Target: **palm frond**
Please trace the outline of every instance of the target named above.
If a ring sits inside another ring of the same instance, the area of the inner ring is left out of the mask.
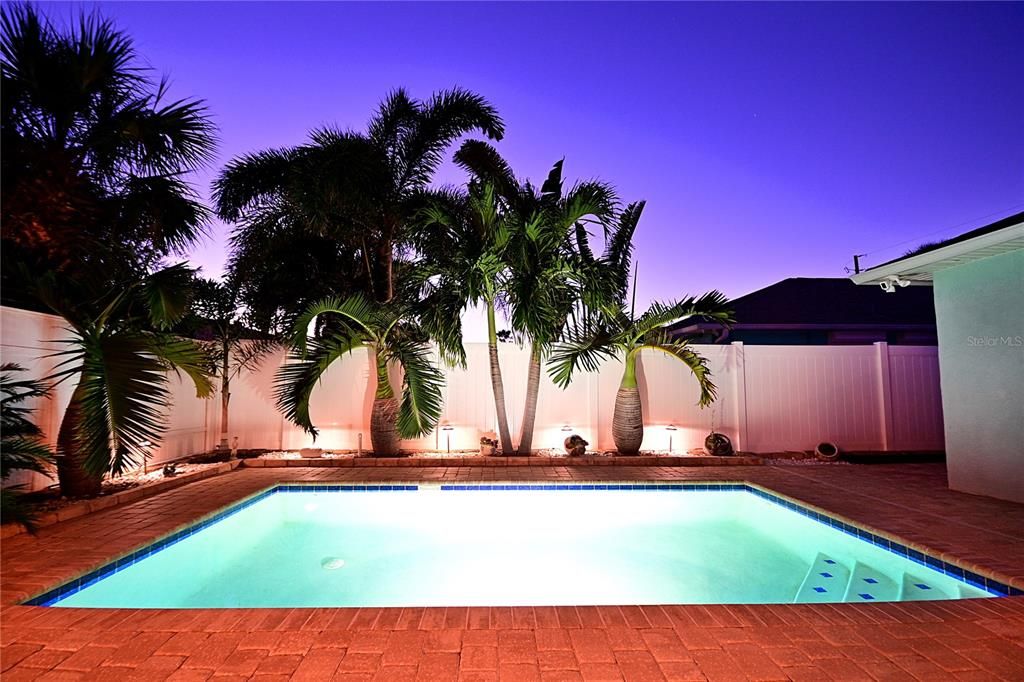
[[[118,474],[142,461],[151,446],[159,442],[166,428],[166,407],[171,397],[167,387],[166,364],[152,353],[151,337],[144,334],[126,332],[110,335],[75,340],[81,351],[80,378],[77,399],[83,416],[76,437],[76,445],[84,455],[85,468],[96,474],[110,472]]]
[[[339,297],[328,297],[320,300],[310,305],[296,318],[292,332],[292,344],[300,354],[305,353],[309,325],[321,315],[330,313],[339,315],[361,332],[371,336],[375,333],[372,327],[376,309],[374,305],[361,295],[356,295],[343,300]]]
[[[621,348],[609,330],[603,326],[592,328],[583,327],[569,330],[566,341],[554,344],[550,352],[548,370],[549,375],[553,382],[561,388],[565,388],[570,384],[575,373],[580,370],[590,372],[597,371],[602,360],[615,357]]]
[[[471,139],[464,142],[454,156],[454,162],[470,174],[478,181],[490,183],[496,186],[503,197],[513,197],[517,191],[518,183],[512,168],[493,146],[483,141]]]
[[[24,367],[11,363],[4,363],[0,368],[0,480],[5,479],[16,470],[27,470],[42,474],[49,475],[46,465],[52,462],[52,454],[42,441],[43,431],[29,419],[33,409],[22,405],[25,401],[43,398],[49,395],[49,386],[41,381],[30,379],[16,379],[14,374],[25,371]]]
[[[183,372],[191,379],[196,389],[197,398],[208,398],[213,392],[210,368],[212,363],[207,349],[201,344],[195,341],[166,334],[150,334],[150,352],[162,362],[166,371]]]
[[[427,344],[395,339],[389,344],[388,351],[389,356],[400,363],[404,371],[401,401],[397,421],[398,433],[405,438],[418,438],[431,432],[437,424],[443,408],[443,398],[444,376],[430,359],[430,349]]]
[[[285,417],[315,437],[319,434],[312,422],[310,415],[310,403],[312,393],[326,371],[334,361],[358,347],[365,345],[362,338],[341,333],[336,333],[324,339],[310,339],[303,352],[292,351],[287,362],[278,369],[275,378],[275,396],[278,408]]]
[[[180,321],[186,314],[191,297],[192,282],[195,271],[185,263],[180,263],[162,269],[147,276],[140,284],[139,288],[143,302],[146,306],[150,323],[158,329],[168,329]]]
[[[233,222],[242,219],[246,211],[264,202],[281,191],[288,180],[288,174],[296,157],[296,152],[289,150],[266,150],[237,158],[228,163],[213,183],[213,197],[217,213],[222,220]]]
[[[717,388],[711,378],[711,374],[706,358],[689,347],[688,343],[684,341],[667,341],[662,343],[646,343],[637,347],[637,349],[647,349],[667,354],[683,362],[691,371],[697,380],[700,387],[700,397],[698,403],[701,407],[705,407],[714,401],[717,396]]]

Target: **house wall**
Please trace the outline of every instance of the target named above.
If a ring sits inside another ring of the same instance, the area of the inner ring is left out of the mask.
[[[935,300],[938,328],[943,412],[950,488],[968,492],[1024,502],[1024,249],[939,271],[934,276]]]
[[[698,388],[684,365],[660,353],[643,353],[637,375],[643,397],[645,429],[644,450],[668,450],[670,437],[674,453],[699,448],[712,426],[729,436],[738,450],[761,452],[812,449],[821,440],[832,440],[845,450],[942,450],[943,440],[936,348],[875,344],[863,346],[747,346],[740,344],[697,346],[709,361],[720,397],[712,409],[697,408]],[[611,427],[614,398],[623,371],[620,361],[608,361],[594,374],[581,374],[563,391],[542,376],[534,443],[535,449],[560,448],[568,427],[589,441],[593,450],[613,449]],[[334,364],[312,397],[311,416],[321,432],[316,447],[355,450],[363,433],[362,448],[369,450],[368,413],[373,396],[368,353],[359,351]],[[486,344],[467,344],[468,368],[447,369],[443,423],[453,428],[404,444],[414,450],[451,449],[477,449],[481,434],[496,430]],[[228,432],[241,448],[299,448],[314,445],[312,438],[282,418],[274,405],[274,373],[284,360],[284,352],[268,357],[258,369],[233,380]],[[152,465],[212,448],[219,440],[219,397],[199,401],[187,379],[171,375],[170,430],[151,456]],[[35,378],[53,371],[52,340],[67,336],[58,318],[4,307],[0,311],[3,361],[23,364]],[[525,399],[528,351],[510,343],[499,345],[511,431],[517,441]],[[38,403],[37,419],[52,445],[73,386],[70,381],[57,386],[51,399]],[[43,485],[47,480],[36,478],[31,485]],[[400,376],[396,370],[392,376],[397,387]]]

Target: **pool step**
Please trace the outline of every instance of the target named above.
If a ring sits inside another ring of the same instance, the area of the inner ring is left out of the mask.
[[[894,601],[899,599],[902,586],[880,571],[857,560],[843,601],[852,602],[877,601]]]
[[[908,573],[904,573],[902,584],[902,588],[900,599],[904,601],[915,601],[924,600],[947,599],[953,597],[945,591],[934,584],[929,580],[918,577]]]
[[[850,579],[850,571],[842,564],[828,555],[819,552],[807,573],[794,599],[794,603],[836,602],[841,601],[845,592]]]

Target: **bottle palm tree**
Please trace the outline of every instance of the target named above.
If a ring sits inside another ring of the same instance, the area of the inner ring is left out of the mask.
[[[647,350],[664,353],[680,361],[691,370],[700,387],[699,405],[703,407],[712,403],[716,396],[716,391],[706,359],[692,348],[686,340],[672,339],[664,327],[677,320],[689,317],[698,317],[728,324],[731,320],[731,313],[727,307],[727,299],[719,292],[713,291],[698,297],[689,297],[677,302],[666,304],[655,302],[643,314],[636,316],[622,303],[579,322],[570,328],[566,341],[557,345],[552,353],[550,374],[554,382],[563,388],[568,385],[577,370],[596,371],[602,359],[620,357],[624,360],[624,372],[616,395],[612,429],[614,443],[620,454],[633,455],[638,453],[643,439],[642,403],[636,376],[636,361],[642,351]]]
[[[168,332],[186,313],[192,271],[181,264],[163,269],[94,298],[80,280],[72,283],[50,272],[35,281],[35,295],[64,320],[72,337],[64,343],[69,347],[53,354],[61,360],[52,378],[76,382],[58,432],[56,464],[62,495],[70,497],[98,495],[105,473],[118,474],[144,461],[152,447],[158,445],[166,428],[166,412],[170,398],[167,376],[168,371],[183,372],[193,381],[198,398],[208,397],[213,389],[207,373],[209,358],[200,344]]]
[[[63,33],[31,4],[4,6],[0,23],[0,49],[3,98],[2,115],[2,186],[3,254],[8,263],[32,263],[34,271],[55,270],[71,277],[104,275],[106,288],[142,275],[169,253],[182,251],[201,235],[208,214],[182,177],[209,161],[215,145],[214,129],[203,104],[196,100],[169,100],[165,82],[152,79],[127,36],[96,14],[83,14],[77,24]],[[24,288],[13,267],[5,267],[4,298],[14,298]]]
[[[263,230],[284,224],[296,233],[324,236],[342,243],[350,252],[358,254],[359,278],[368,296],[383,304],[395,297],[395,249],[408,243],[421,200],[448,147],[459,137],[476,130],[493,139],[501,139],[505,128],[496,111],[482,96],[457,88],[436,93],[426,101],[413,100],[402,88],[387,95],[370,121],[366,133],[344,132],[328,128],[314,131],[308,143],[291,149],[262,151],[233,160],[214,183],[214,194],[218,212],[222,219],[238,223],[240,230]]]
[[[371,414],[370,438],[375,456],[398,455],[401,438],[416,438],[430,433],[437,424],[443,402],[443,376],[430,359],[431,350],[421,329],[410,321],[410,308],[397,302],[378,304],[358,295],[347,299],[327,298],[311,306],[298,317],[293,329],[291,361],[280,368],[276,380],[276,394],[279,407],[288,419],[316,437],[318,432],[311,420],[310,405],[313,390],[329,367],[334,361],[360,347],[366,347],[372,356],[376,380],[376,389]],[[388,365],[396,362],[404,372],[401,401],[397,399],[389,377]],[[321,327],[319,337],[307,338],[308,330],[314,323]]]

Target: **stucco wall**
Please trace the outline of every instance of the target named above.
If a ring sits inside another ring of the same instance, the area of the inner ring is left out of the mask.
[[[1024,249],[940,271],[934,275],[942,399],[950,487],[958,490],[1024,502]]]

